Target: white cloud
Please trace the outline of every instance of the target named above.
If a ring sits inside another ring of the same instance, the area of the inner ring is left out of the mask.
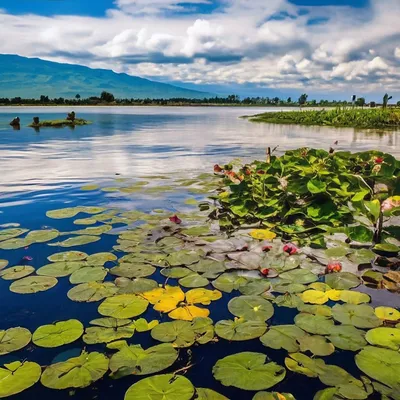
[[[211,14],[181,13],[182,0],[116,0],[119,10],[109,10],[106,18],[67,16],[9,15],[0,10],[0,35],[8,39],[0,42],[0,53],[15,53],[25,56],[38,56],[55,61],[78,63],[94,67],[111,68],[115,71],[186,82],[227,84],[248,82],[280,88],[306,88],[310,90],[344,90],[357,87],[364,91],[380,90],[384,85],[387,90],[400,91],[400,46],[400,27],[398,23],[400,4],[398,0],[372,0],[369,8],[360,10],[347,7],[308,7],[309,14],[299,14],[299,9],[287,0],[222,0],[222,5]],[[184,0],[188,7],[211,4],[211,0]],[[308,24],[309,19],[327,18],[323,24]],[[291,16],[282,20],[273,17],[283,12]]]

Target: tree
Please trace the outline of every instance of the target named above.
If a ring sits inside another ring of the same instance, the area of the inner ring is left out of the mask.
[[[81,99],[81,95],[80,94],[76,94],[75,98],[78,100]]]
[[[108,92],[104,91],[101,94],[101,100],[105,102],[114,102],[115,100],[115,99],[114,95]]]
[[[400,107],[400,101],[398,101],[397,104],[398,107]]]
[[[386,109],[389,101],[390,100],[392,99],[392,96],[390,96],[386,93],[383,98],[383,109]]]
[[[300,106],[300,107],[304,105],[305,104],[306,104],[308,97],[308,95],[307,94],[303,94],[299,97],[298,102]]]
[[[291,97],[288,97],[287,102],[288,104],[292,103],[292,101]]]
[[[50,101],[48,96],[42,95],[40,97],[40,103],[48,103]]]
[[[356,106],[363,107],[365,106],[366,102],[365,98],[361,97],[357,98],[357,99],[355,103]]]

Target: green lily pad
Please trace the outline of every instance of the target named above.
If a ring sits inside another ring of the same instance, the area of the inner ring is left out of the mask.
[[[276,326],[271,326],[267,332],[260,339],[262,343],[266,346],[277,350],[284,349],[291,353],[298,352],[300,348],[298,341],[301,338],[307,335],[303,330],[298,327],[294,325],[278,325]]]
[[[265,354],[250,352],[245,352],[231,355],[217,361],[213,368],[213,372],[214,378],[221,382],[225,386],[231,386],[246,390],[262,390],[271,388],[280,382],[285,378],[286,374],[285,368],[273,362],[268,360]]]
[[[117,260],[117,256],[115,254],[107,252],[103,252],[99,253],[93,254],[87,257],[86,261],[88,266],[103,266],[108,262],[112,262]]]
[[[0,230],[0,242],[15,238],[22,235],[30,230],[26,229],[18,228],[11,228],[9,229],[4,229]]]
[[[290,394],[286,393],[268,392],[259,392],[254,395],[254,396],[252,400],[296,400],[294,396]]]
[[[239,296],[229,301],[228,306],[229,311],[234,315],[238,317],[243,318],[248,321],[266,321],[272,317],[274,313],[274,309],[272,304],[267,300],[259,296]]]
[[[28,240],[25,238],[14,238],[12,239],[11,239],[0,242],[0,249],[3,250],[12,250],[21,249],[31,245],[32,243]]]
[[[400,385],[400,355],[397,351],[381,348],[371,346],[367,346],[359,353],[355,357],[356,364],[359,369],[371,378],[380,382],[392,388],[399,387]]]
[[[84,328],[81,322],[72,318],[71,320],[58,322],[52,325],[44,325],[38,328],[33,334],[32,340],[34,344],[40,347],[51,348],[62,346],[67,344],[72,343],[80,338],[83,334]]]
[[[46,291],[54,287],[58,283],[57,279],[53,277],[35,276],[28,276],[12,283],[10,286],[10,291],[20,294],[31,294]]]
[[[21,349],[30,343],[31,339],[31,334],[29,330],[19,327],[14,328],[10,328],[6,330],[0,330],[0,355],[4,355]]]
[[[135,317],[140,315],[145,312],[148,306],[148,301],[144,299],[133,294],[123,294],[110,297],[103,301],[99,307],[98,310],[101,315],[113,317],[119,319],[123,319]]]
[[[279,275],[281,279],[294,283],[301,284],[306,284],[310,283],[315,282],[318,280],[318,276],[312,273],[311,271],[303,269],[295,269],[290,271],[282,273]]]
[[[73,235],[82,235],[99,236],[112,230],[112,226],[110,225],[100,225],[102,226],[90,227],[79,230],[68,232],[68,234]]]
[[[201,257],[199,253],[195,251],[189,250],[180,250],[170,254],[166,259],[166,260],[170,266],[179,266],[184,265],[188,266],[196,263],[200,261]]]
[[[156,326],[160,323],[159,322],[158,320],[154,320],[149,322],[145,319],[143,318],[141,318],[134,321],[136,331],[139,332],[146,332],[150,331]]]
[[[220,337],[227,340],[232,341],[243,341],[258,338],[264,334],[267,328],[266,323],[261,321],[246,321],[242,319],[235,319],[234,321],[230,320],[222,320],[217,322],[215,326],[215,333]]]
[[[135,323],[128,319],[118,319],[109,317],[111,318],[101,318],[93,320],[89,323],[95,326],[87,327],[83,336],[83,341],[88,344],[109,343],[117,340],[124,339],[128,339],[132,337],[136,329]]]
[[[380,326],[382,322],[375,314],[373,308],[367,305],[360,305],[346,304],[342,305],[336,304],[332,309],[332,315],[335,320],[345,325],[352,325],[358,328],[366,329],[373,328]]]
[[[356,305],[364,303],[368,303],[372,300],[368,294],[362,293],[356,291],[342,290],[340,294],[340,300],[346,303],[350,304],[354,304]]]
[[[74,224],[77,225],[85,225],[85,226],[89,225],[93,225],[97,223],[98,222],[96,218],[82,218],[74,220]]]
[[[158,287],[158,283],[154,280],[143,278],[139,278],[131,280],[127,278],[117,278],[115,283],[118,288],[118,294],[129,294],[142,293],[153,290]]]
[[[333,326],[334,326],[334,321],[328,317],[320,315],[315,315],[303,313],[299,313],[295,318],[295,324],[306,332],[319,335],[329,335]]]
[[[151,276],[156,270],[156,268],[148,264],[121,263],[120,265],[111,269],[110,273],[117,276],[129,278],[139,278]]]
[[[83,236],[78,236],[67,239],[65,241],[54,243],[49,244],[49,246],[57,246],[66,248],[84,245],[96,242],[100,240],[100,236],[96,236],[82,235]]]
[[[325,276],[325,283],[329,285],[331,288],[341,290],[346,290],[357,287],[362,283],[359,277],[351,273],[347,272],[341,272],[337,273],[329,274]]]
[[[37,270],[37,274],[42,276],[46,276],[59,278],[68,276],[78,270],[82,268],[86,265],[86,261],[60,261],[62,262],[57,262],[45,265]]]
[[[81,206],[77,207],[72,207],[55,210],[48,211],[46,214],[47,217],[54,219],[63,219],[70,218],[74,217],[81,212],[84,213],[90,214],[92,215],[101,213],[105,211],[106,211],[106,209],[101,207],[90,207]]]
[[[378,252],[390,253],[397,254],[399,251],[400,253],[400,247],[394,244],[386,243],[382,243],[384,244],[378,244],[374,246],[374,250]]]
[[[219,290],[227,293],[231,293],[234,290],[239,290],[241,287],[246,285],[248,281],[245,277],[237,275],[238,274],[232,273],[225,273],[221,275],[218,278],[212,282],[212,284],[215,288]]]
[[[0,398],[3,398],[18,394],[29,388],[39,381],[41,374],[41,366],[35,363],[26,361],[22,363],[17,361],[4,365],[0,370]]]
[[[68,298],[73,301],[82,302],[93,302],[100,301],[104,299],[112,296],[117,293],[119,289],[111,282],[87,282],[89,283],[84,283],[70,289],[67,294]]]
[[[75,357],[63,362],[53,364],[46,368],[41,377],[41,383],[47,388],[60,390],[70,388],[83,388],[100,379],[104,376],[108,369],[109,361],[107,357],[103,354],[95,352],[89,353],[83,351],[79,357]]]
[[[332,327],[330,334],[328,338],[333,345],[338,348],[344,350],[352,351],[356,351],[360,350],[365,347],[367,343],[365,339],[365,332],[356,328],[351,325],[341,325]]]
[[[197,394],[196,400],[229,400],[228,398],[210,389],[204,388],[196,388],[196,396]]]
[[[294,294],[303,292],[308,288],[304,285],[299,283],[295,283],[284,281],[280,281],[279,283],[273,284],[272,288],[272,292],[283,293],[294,293]]]
[[[103,281],[107,274],[108,270],[102,267],[86,267],[76,270],[78,271],[73,272],[69,279],[71,284],[78,284],[92,282],[96,282]]]
[[[179,279],[184,277],[192,273],[193,272],[189,269],[185,267],[173,267],[169,268],[166,268],[162,269],[160,273],[164,276],[173,279]]]
[[[208,279],[207,279],[195,272],[193,272],[180,279],[179,280],[179,285],[188,288],[198,288],[207,286],[209,283]]]
[[[0,270],[1,270],[8,266],[9,263],[8,260],[6,260],[0,259]]]
[[[292,353],[287,357],[285,359],[285,364],[288,369],[293,372],[308,376],[308,377],[313,378],[318,377],[319,373],[325,368],[325,363],[322,359],[311,358],[301,353]]]
[[[181,400],[190,400],[193,398],[195,391],[194,387],[188,379],[179,375],[168,374],[166,375],[159,375],[143,379],[131,386],[125,394],[124,400],[147,400],[151,399],[174,400],[178,399]]]
[[[77,251],[67,251],[69,252],[64,252],[56,253],[52,255],[47,258],[49,261],[54,263],[59,262],[60,262],[81,261],[86,259],[88,256],[86,253]]]
[[[327,317],[331,317],[332,315],[332,310],[329,306],[323,305],[314,305],[304,304],[304,303],[298,306],[298,310],[303,313],[306,313],[315,315],[319,315]]]
[[[300,351],[303,352],[309,351],[315,356],[327,356],[331,354],[336,350],[333,344],[328,342],[324,336],[316,335],[305,335],[298,339],[300,346]]]
[[[260,295],[269,290],[271,286],[270,282],[268,280],[264,279],[252,279],[250,280],[248,279],[247,283],[239,288],[239,290],[243,295],[247,295],[251,296],[254,295]]]
[[[400,350],[400,329],[387,327],[379,327],[374,329],[369,330],[366,335],[366,339],[368,343],[374,346],[383,347],[398,351]]]
[[[273,302],[279,307],[297,308],[304,304],[304,303],[300,297],[295,294],[289,293],[287,293],[287,294],[279,296],[276,297]]]
[[[198,263],[190,265],[189,268],[194,272],[198,272],[196,273],[202,274],[203,277],[211,279],[215,279],[216,278],[227,269],[224,263],[220,261],[217,261],[209,259],[203,259],[198,262]]]
[[[32,231],[28,233],[25,239],[29,241],[31,243],[44,243],[52,240],[56,238],[60,235],[60,232],[56,230],[40,230],[36,231]]]
[[[119,341],[108,345],[108,348],[119,350],[111,357],[109,366],[112,373],[110,376],[117,379],[129,375],[148,375],[156,373],[168,368],[178,359],[178,353],[171,344],[165,343],[151,347],[146,350],[143,349],[141,345],[128,345],[126,341]]]
[[[14,266],[0,271],[0,277],[5,280],[15,280],[26,277],[32,274],[35,270],[36,269],[31,266]]]

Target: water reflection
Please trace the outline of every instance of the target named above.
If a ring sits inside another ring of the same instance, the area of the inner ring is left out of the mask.
[[[338,139],[339,149],[355,151],[378,149],[400,156],[399,131],[374,132],[344,128],[316,127],[304,127],[293,125],[256,124],[237,118],[242,115],[266,111],[267,109],[242,108],[114,107],[83,107],[75,110],[78,116],[93,121],[92,125],[79,127],[74,130],[66,129],[43,128],[36,132],[27,126],[36,114],[42,119],[61,118],[71,109],[62,107],[52,108],[11,108],[0,108],[0,189],[2,193],[24,190],[39,190],[51,184],[61,184],[65,182],[98,180],[113,177],[116,173],[131,176],[153,175],[168,172],[190,172],[208,170],[216,162],[224,162],[236,157],[251,159],[264,157],[266,146],[277,147],[279,152],[302,146],[328,148]],[[21,118],[21,131],[15,131],[7,124],[16,115]]]

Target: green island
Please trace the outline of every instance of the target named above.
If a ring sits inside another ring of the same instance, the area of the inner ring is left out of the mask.
[[[38,124],[32,123],[27,126],[31,127],[55,127],[76,126],[81,126],[91,124],[91,122],[84,119],[80,119],[78,118],[74,120],[60,119],[62,120],[48,120],[40,121]]]
[[[314,125],[321,126],[348,127],[363,128],[369,129],[378,128],[395,128],[400,127],[400,109],[376,108],[369,109],[349,108],[340,107],[333,109],[294,111],[269,112],[251,116],[246,116],[250,121],[255,122],[282,124]]]

